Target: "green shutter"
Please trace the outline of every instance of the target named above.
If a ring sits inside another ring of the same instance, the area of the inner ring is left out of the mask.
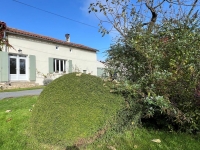
[[[104,68],[99,68],[98,66],[97,71],[97,75],[98,77],[102,77],[102,76],[104,73]]]
[[[49,73],[53,73],[54,72],[53,67],[53,58],[49,58]]]
[[[69,73],[72,73],[72,60],[69,60]]]
[[[8,62],[8,57],[9,59],[8,54],[9,53],[0,51],[0,81],[3,82],[7,82],[8,80],[9,73],[8,75],[9,71],[8,70],[9,67]]]
[[[36,79],[36,57],[34,55],[30,55],[29,58],[29,60],[30,72],[29,77],[30,81],[35,81]]]

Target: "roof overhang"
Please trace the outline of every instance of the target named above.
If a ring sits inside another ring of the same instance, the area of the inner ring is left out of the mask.
[[[16,35],[32,38],[34,39],[41,40],[54,43],[56,44],[60,44],[66,46],[77,48],[78,48],[89,51],[97,52],[99,50],[92,48],[91,48],[87,46],[81,45],[83,44],[78,44],[70,42],[68,42],[60,40],[46,36],[41,35],[29,32],[16,29],[12,28],[7,27],[9,28],[6,29],[6,33]]]

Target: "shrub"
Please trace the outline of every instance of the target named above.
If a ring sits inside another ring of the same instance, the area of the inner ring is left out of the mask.
[[[47,86],[49,84],[53,81],[53,79],[47,78],[46,77],[43,81],[43,85]]]
[[[167,127],[171,130],[180,129],[178,130],[194,133],[200,131],[199,116],[200,118],[200,108],[198,104],[198,90],[197,86],[200,80],[200,62],[199,64],[200,57],[199,42],[200,38],[199,33],[199,20],[189,23],[187,19],[182,22],[176,22],[164,21],[161,27],[157,28],[156,33],[152,34],[142,28],[139,33],[130,30],[130,38],[129,43],[123,43],[125,44],[118,43],[112,46],[108,53],[108,57],[107,62],[108,66],[108,70],[118,73],[118,78],[121,82],[121,85],[117,87],[115,92],[121,93],[129,103],[134,103],[141,104],[142,108],[142,113],[141,117],[144,121],[153,119],[153,124],[157,123],[161,127]],[[130,109],[126,112],[130,114],[130,111],[135,110],[135,104],[134,107]],[[126,119],[124,123],[128,123]]]
[[[105,127],[106,122],[110,120],[115,114],[118,109],[120,109],[122,101],[122,97],[110,93],[109,87],[104,86],[104,81],[97,77],[85,74],[78,76],[74,73],[63,75],[63,76],[55,80],[45,88],[39,97],[37,102],[33,110],[31,121],[32,131],[33,135],[37,138],[39,142],[62,145],[63,144],[72,145],[79,140],[91,137],[99,130]]]

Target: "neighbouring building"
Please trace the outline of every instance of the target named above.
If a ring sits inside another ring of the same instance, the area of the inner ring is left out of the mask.
[[[105,71],[106,65],[105,67],[105,62],[99,61],[97,63],[97,76],[100,77],[107,77],[108,75]]]
[[[54,79],[64,74],[74,72],[90,73],[92,75],[101,76],[103,73],[104,64],[97,61],[97,50],[83,45],[70,42],[70,34],[65,34],[66,41],[64,41],[41,35],[24,31],[17,29],[7,27],[4,34],[4,38],[8,39],[9,43],[14,48],[9,48],[6,46],[3,47],[2,51],[0,51],[0,83],[4,82],[5,83],[19,82],[20,81],[34,82],[42,85],[44,78],[48,77]]]

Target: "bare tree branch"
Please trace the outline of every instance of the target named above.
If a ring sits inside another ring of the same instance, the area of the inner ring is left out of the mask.
[[[168,0],[166,0],[167,2],[172,4],[177,5],[189,6],[193,6],[193,4],[186,4],[182,2],[182,3],[178,0],[177,0],[178,2],[178,3]]]
[[[96,3],[92,3],[90,6],[90,12],[92,11],[96,14],[97,12],[103,14],[105,14],[104,15],[103,19],[96,16],[100,21],[100,30],[102,34],[109,33],[111,27],[112,26],[113,27],[119,32],[122,37],[126,38],[127,35],[129,31],[129,29],[134,29],[135,31],[137,25],[141,28],[147,28],[149,32],[155,31],[156,29],[162,22],[163,21],[172,19],[173,20],[180,20],[188,16],[186,15],[188,14],[190,18],[197,15],[197,13],[194,13],[195,8],[198,4],[199,0],[191,0],[193,4],[188,0],[139,0],[135,2],[131,0],[106,0],[105,3],[101,0],[97,0]],[[107,26],[107,23],[111,25],[111,26]],[[167,4],[169,5],[165,5],[165,1]],[[169,6],[169,8],[168,8],[164,6]],[[189,10],[187,9],[185,8],[189,8]]]
[[[156,6],[153,8],[155,9],[163,4],[166,0],[164,0]]]
[[[155,23],[157,19],[157,14],[154,8],[150,6],[146,3],[145,2],[146,7],[150,10],[152,15],[151,20],[149,23],[149,25],[148,30],[151,31],[152,31],[152,28]]]
[[[193,2],[192,7],[189,12],[187,16],[189,18],[194,9],[195,8],[198,1],[199,0],[194,0],[194,4]]]
[[[148,28],[148,29],[151,33],[152,29],[152,28],[155,23],[157,19],[158,13],[157,15],[156,8],[157,8],[162,5],[165,1],[166,0],[161,0],[163,1],[158,4],[158,5],[153,7],[154,0],[153,2],[152,0],[150,5],[148,2],[145,3],[146,7],[150,10],[152,15],[151,20],[149,23],[143,23],[143,27],[145,25],[149,25]]]

